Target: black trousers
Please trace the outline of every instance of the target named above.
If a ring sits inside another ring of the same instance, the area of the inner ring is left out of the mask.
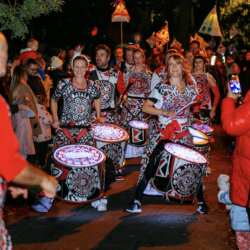
[[[150,179],[154,176],[158,166],[160,160],[161,154],[160,156],[161,153],[164,149],[164,145],[171,141],[163,140],[158,143],[158,144],[149,158],[149,162],[145,170],[144,175],[141,181],[138,183],[135,194],[135,200],[141,201],[143,196],[143,192],[144,192],[147,186]],[[198,202],[202,202],[204,201],[203,194],[203,183],[200,184],[202,185],[200,185],[196,196],[198,200]],[[169,181],[170,181],[170,179],[166,180]]]
[[[46,142],[41,142],[39,143],[35,142],[35,146],[38,159],[39,163],[40,166],[44,166],[45,164],[46,158],[48,151],[48,141],[44,141]]]

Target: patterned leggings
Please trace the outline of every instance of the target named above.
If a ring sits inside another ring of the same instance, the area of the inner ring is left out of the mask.
[[[246,231],[236,231],[236,242],[239,249],[240,250],[246,250],[250,249],[250,232]]]

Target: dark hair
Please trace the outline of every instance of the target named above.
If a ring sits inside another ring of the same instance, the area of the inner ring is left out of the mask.
[[[18,54],[12,54],[9,58],[10,63],[13,63],[14,61],[19,59],[20,57],[20,55]]]
[[[199,55],[198,55],[194,57],[193,62],[193,68],[195,68],[195,60],[198,59],[202,59],[204,63],[204,66],[206,64],[206,60],[203,56]]]
[[[159,57],[160,61],[162,62],[163,61],[160,54],[157,54],[153,56],[153,60],[158,57]]]
[[[108,56],[109,56],[111,55],[111,51],[109,47],[107,45],[102,44],[98,45],[95,49],[97,53],[98,50],[105,50],[106,51]]]
[[[190,44],[191,45],[193,44],[197,44],[199,49],[200,47],[200,42],[196,40],[193,40]]]
[[[78,56],[76,56],[73,60],[72,64],[74,67],[74,62],[78,60],[82,60],[85,61],[87,67],[88,67],[88,63],[89,64],[86,58],[80,55]]]
[[[208,46],[205,50],[212,50],[212,51],[214,50],[210,47],[212,46]]]
[[[29,59],[28,59],[27,63],[27,67],[31,66],[29,65],[31,64],[38,65],[37,61],[35,59],[31,58]]]

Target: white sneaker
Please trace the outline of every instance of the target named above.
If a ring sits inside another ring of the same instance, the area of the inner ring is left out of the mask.
[[[91,203],[91,206],[97,209],[97,211],[107,211],[107,199],[105,198],[101,198],[103,199],[97,200]]]
[[[206,175],[211,175],[211,169],[212,168],[208,167],[206,169]]]
[[[154,188],[152,187],[150,183],[149,182],[144,192],[143,193],[143,194],[151,196],[163,196],[163,194],[159,192]]]

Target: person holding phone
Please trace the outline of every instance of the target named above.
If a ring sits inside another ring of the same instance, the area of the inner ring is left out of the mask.
[[[248,220],[250,221],[250,157],[249,151],[250,145],[250,91],[248,91],[241,105],[237,109],[235,104],[237,99],[242,95],[233,91],[230,87],[230,83],[228,83],[228,90],[227,97],[222,101],[221,112],[221,119],[224,131],[229,135],[236,137],[236,146],[233,153],[232,159],[232,163],[230,173],[230,198],[233,204],[246,208],[248,216]]]
[[[214,118],[216,114],[216,108],[219,102],[220,98],[220,93],[215,80],[209,73],[205,73],[205,71],[206,59],[202,56],[198,55],[197,57],[196,55],[193,61],[194,73],[193,75],[197,84],[198,88],[199,94],[201,97],[201,99],[199,103],[193,105],[192,108],[193,110],[191,114],[191,123],[192,123],[196,122],[194,118],[198,118],[199,116],[199,120],[204,124],[209,125],[210,123],[210,119]],[[214,95],[213,105],[211,101],[210,89],[211,89]]]

